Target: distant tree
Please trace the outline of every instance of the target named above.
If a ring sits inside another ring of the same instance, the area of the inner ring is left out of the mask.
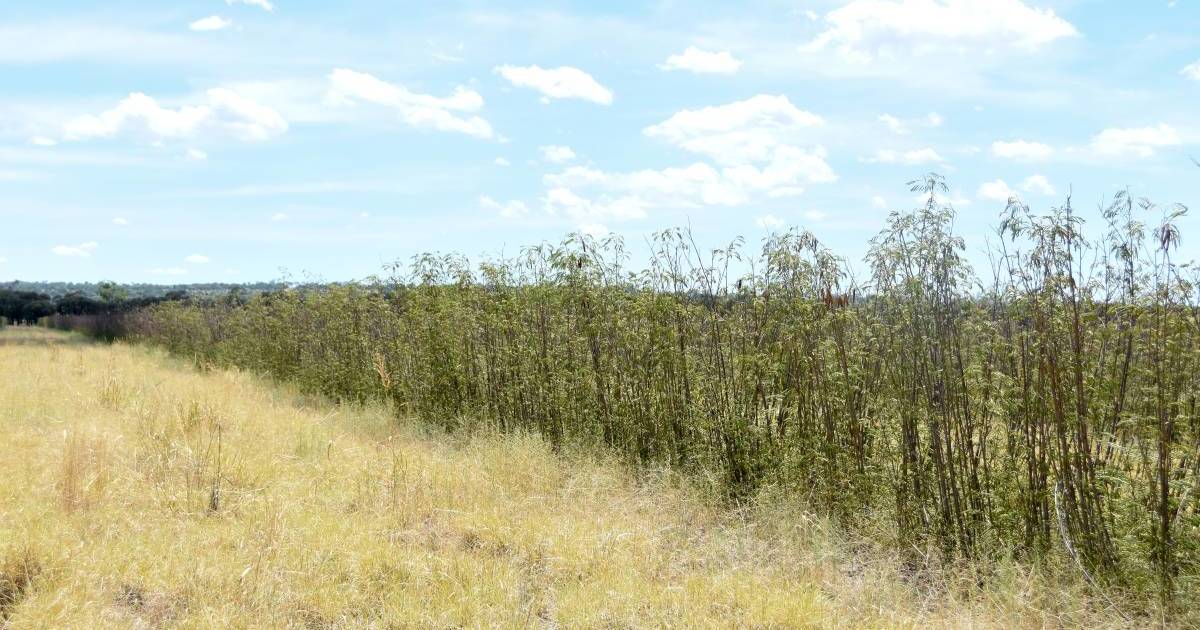
[[[47,296],[42,296],[38,298],[26,301],[22,303],[21,320],[27,325],[34,325],[42,318],[54,314],[55,310],[55,306],[52,300]]]
[[[127,289],[111,281],[106,281],[99,283],[97,290],[101,300],[107,304],[112,305],[116,305],[128,299],[129,295]]]
[[[106,305],[101,302],[77,292],[72,292],[63,296],[57,300],[57,312],[66,315],[93,315],[106,311]]]

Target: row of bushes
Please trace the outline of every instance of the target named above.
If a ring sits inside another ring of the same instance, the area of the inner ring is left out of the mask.
[[[953,231],[954,211],[938,203],[945,183],[932,175],[914,185],[929,201],[910,213],[894,213],[869,249],[870,280],[860,284],[841,259],[804,231],[771,236],[754,256],[739,241],[711,252],[700,249],[683,229],[658,233],[647,268],[630,273],[621,240],[574,236],[559,246],[532,246],[518,257],[471,266],[462,257],[425,255],[374,286],[340,286],[260,295],[243,304],[171,302],[140,311],[124,320],[132,335],[199,362],[261,371],[343,400],[391,399],[404,412],[456,429],[482,423],[506,431],[535,431],[553,442],[603,445],[639,462],[720,475],[734,497],[768,484],[811,497],[851,524],[867,515],[890,514],[897,549],[937,550],[949,558],[1008,553],[1033,558],[1064,552],[1099,583],[1172,597],[1200,590],[1200,413],[1200,312],[1192,302],[1195,284],[1177,261],[1179,210],[1157,208],[1121,193],[1103,215],[1108,230],[1089,242],[1069,204],[1040,216],[1014,199],[1003,216],[989,281],[982,283],[963,257],[964,243]]]
[[[77,328],[94,336],[110,340],[123,336],[124,332],[118,323],[125,313],[141,309],[165,301],[187,299],[187,294],[180,291],[170,292],[162,296],[130,298],[122,287],[111,282],[104,282],[97,285],[98,295],[94,296],[73,292],[55,296],[35,291],[0,289],[0,322],[28,325],[47,324],[56,327],[70,327]]]

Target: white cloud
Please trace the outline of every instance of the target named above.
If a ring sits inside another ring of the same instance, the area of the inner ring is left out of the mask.
[[[739,164],[770,159],[773,150],[790,140],[806,129],[823,126],[824,121],[821,117],[795,107],[786,96],[773,96],[761,94],[746,100],[694,110],[681,110],[661,123],[647,127],[642,131],[649,137],[660,138],[691,152],[706,155],[723,164]]]
[[[511,162],[507,158],[503,157],[498,157],[492,162],[497,166],[506,167],[511,166]]]
[[[189,270],[179,267],[167,267],[165,268],[159,267],[148,270],[150,273],[156,275],[182,276],[187,274]]]
[[[207,91],[208,96],[217,124],[231,131],[235,137],[244,140],[264,140],[286,131],[289,125],[278,112],[247,98],[228,88],[215,88]]]
[[[943,122],[943,117],[934,111],[921,118],[908,121],[902,120],[890,114],[885,113],[879,116],[878,120],[883,123],[894,133],[898,135],[906,135],[911,132],[912,126],[935,127],[940,127]]]
[[[206,264],[212,261],[210,258],[206,256],[198,254],[194,254],[186,257],[185,262],[193,264]]]
[[[872,197],[872,206],[877,209],[887,209],[887,201],[881,196],[877,195]]]
[[[1044,143],[1021,140],[1013,141],[997,141],[992,143],[991,148],[992,155],[1003,158],[1026,161],[1037,161],[1046,160],[1054,154],[1054,148]]]
[[[932,148],[923,148],[905,151],[900,151],[881,149],[876,151],[875,156],[861,160],[868,163],[915,165],[944,162],[943,158]]]
[[[531,88],[543,94],[543,102],[547,102],[551,99],[561,99],[576,98],[608,106],[614,101],[612,92],[598,82],[589,74],[577,68],[566,66],[555,68],[542,68],[536,65],[525,67],[505,65],[494,68],[496,72],[515,86]]]
[[[94,138],[109,138],[125,133],[138,133],[156,141],[172,139],[194,138],[206,131],[225,133],[246,141],[264,140],[287,131],[288,124],[278,112],[244,97],[227,88],[215,88],[206,91],[207,103],[199,105],[185,105],[175,109],[160,105],[158,101],[143,93],[132,93],[113,108],[98,115],[86,115],[74,118],[63,125],[64,137],[68,140],[84,140]]]
[[[1182,141],[1174,128],[1163,123],[1155,127],[1131,128],[1107,128],[1092,138],[1091,150],[1098,155],[1107,157],[1129,155],[1141,158],[1151,157],[1157,148],[1181,145]]]
[[[594,238],[602,238],[611,233],[607,226],[597,223],[586,223],[578,226],[579,232]]]
[[[596,199],[585,198],[565,187],[555,187],[547,190],[541,200],[545,210],[551,216],[566,216],[578,222],[605,220],[627,220],[645,218],[648,204],[635,195],[627,195],[613,196],[605,193]]]
[[[827,218],[827,213],[821,211],[815,210],[809,210],[804,213],[805,218],[811,221],[816,222],[820,222]]]
[[[59,245],[52,248],[51,250],[55,255],[67,257],[90,257],[93,252],[99,247],[98,243],[94,241],[90,241],[76,245]]]
[[[502,203],[488,196],[480,196],[479,201],[480,207],[485,210],[498,213],[501,217],[508,218],[520,218],[529,214],[529,207],[523,202],[518,200],[512,200]]]
[[[785,221],[772,214],[769,214],[759,217],[755,220],[755,224],[760,228],[765,229],[777,229],[782,227],[785,225]]]
[[[781,186],[767,191],[768,196],[772,198],[780,198],[800,196],[804,193],[804,188],[799,186]]]
[[[8,262],[8,260],[6,257],[0,256],[0,264],[4,264]]]
[[[548,145],[539,147],[543,160],[552,163],[561,164],[572,160],[577,156],[569,146],[553,145]]]
[[[1030,52],[1057,40],[1079,35],[1075,27],[1055,14],[1053,10],[1032,8],[1020,0],[854,0],[825,15],[826,30],[801,49],[812,51],[833,48],[847,60],[865,64],[881,56],[891,56],[904,52],[921,53],[945,49],[990,50],[1012,47]]]
[[[684,166],[613,173],[581,165],[542,177],[546,190],[541,200],[548,215],[569,217],[578,223],[639,219],[655,208],[692,208],[706,206],[740,206],[765,197],[794,196],[803,193],[803,184],[832,182],[838,178],[827,162],[823,146],[805,147],[796,145],[810,128],[824,124],[822,118],[794,107],[786,97],[760,95],[744,101],[695,110],[680,111],[665,121],[642,130],[649,137],[662,139],[686,151],[713,158],[717,165],[699,162]]]
[[[1001,179],[990,182],[987,182],[981,185],[978,191],[977,196],[982,199],[1002,201],[1006,201],[1010,198],[1016,196],[1007,183]]]
[[[677,70],[684,70],[699,74],[734,74],[741,68],[742,62],[734,58],[729,51],[708,52],[690,45],[683,53],[670,55],[664,63],[659,65],[660,69],[668,71]]]
[[[227,5],[242,4],[259,7],[269,12],[274,11],[274,6],[270,0],[226,0]]]
[[[907,134],[909,131],[906,126],[897,118],[889,114],[883,114],[878,117],[878,120],[886,125],[895,133],[901,135]]]
[[[113,137],[129,127],[140,125],[150,135],[157,138],[189,137],[195,135],[200,126],[211,116],[211,110],[206,106],[186,106],[176,109],[164,108],[154,99],[142,93],[131,93],[114,108],[97,115],[80,116],[67,122],[64,126],[65,137],[69,140],[79,140],[98,137]]]
[[[1021,185],[1021,189],[1027,192],[1048,195],[1052,195],[1056,193],[1055,189],[1045,176],[1039,174],[1035,174],[1024,179]]]
[[[196,161],[202,161],[207,160],[208,154],[201,150],[193,148],[189,148],[186,152],[186,156],[190,159]]]
[[[473,90],[460,86],[456,88],[452,95],[443,98],[412,92],[402,86],[386,82],[369,74],[346,69],[335,69],[329,78],[331,86],[326,101],[335,106],[351,106],[362,100],[396,110],[405,122],[414,127],[462,133],[479,138],[493,138],[492,126],[478,115],[468,115],[480,110],[484,103],[482,96]]]
[[[130,222],[125,218],[121,217],[116,217],[111,220],[114,225],[124,226],[129,225]]]
[[[808,129],[824,124],[822,118],[794,107],[786,97],[761,95],[743,101],[695,110],[681,110],[665,121],[642,130],[649,137],[662,139],[686,151],[713,158],[717,166],[699,161],[686,166],[623,172],[609,172],[587,167],[575,167],[543,177],[548,192],[541,198],[548,214],[567,216],[577,221],[626,220],[644,218],[650,209],[745,205],[757,198],[794,196],[803,193],[803,184],[832,182],[838,178],[827,162],[823,146],[807,148],[795,144]]]
[[[289,218],[287,214],[280,212],[271,215],[271,220],[275,222],[281,222],[286,220]]]
[[[189,25],[190,30],[199,32],[216,31],[225,29],[232,25],[232,21],[217,15],[213,15],[191,22]]]
[[[51,147],[57,145],[57,141],[51,138],[43,136],[35,136],[29,140],[29,144],[41,147]]]
[[[1181,71],[1182,75],[1190,79],[1200,81],[1200,60],[1185,67]]]
[[[836,178],[826,163],[824,150],[818,147],[812,151],[790,146],[777,147],[770,161],[762,164],[745,164],[718,169],[699,161],[688,166],[625,172],[607,172],[585,167],[572,167],[561,173],[548,175],[543,178],[549,190],[544,200],[551,215],[560,212],[575,217],[630,219],[643,218],[650,208],[698,207],[707,205],[738,206],[749,203],[757,196],[793,196],[803,191],[799,183],[832,181]],[[581,198],[577,191],[599,191],[594,199]]]

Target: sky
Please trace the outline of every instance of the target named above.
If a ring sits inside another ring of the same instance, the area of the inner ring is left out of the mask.
[[[578,232],[622,235],[636,260],[653,231],[688,225],[706,247],[744,236],[752,250],[767,233],[802,226],[856,265],[890,212],[918,204],[905,183],[932,170],[946,176],[960,231],[977,261],[1010,195],[1044,211],[1067,199],[1096,225],[1099,205],[1123,188],[1162,204],[1200,204],[1200,35],[1200,0],[884,0],[700,2],[433,2],[293,0],[55,1],[11,0],[0,4],[0,279],[153,282],[247,282],[287,277],[339,281],[363,278],[424,251],[460,252],[477,261]],[[1199,209],[1182,219],[1184,258],[1200,255]]]

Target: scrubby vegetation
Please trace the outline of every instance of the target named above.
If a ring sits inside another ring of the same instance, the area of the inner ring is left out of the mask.
[[[197,371],[155,349],[118,343],[109,345],[38,328],[12,327],[0,335],[0,428],[6,439],[0,454],[0,628],[178,627],[299,628],[792,628],[825,627],[973,628],[1130,627],[1107,603],[1090,592],[1072,566],[1052,561],[1037,568],[1000,558],[983,572],[973,564],[912,566],[904,557],[847,532],[795,495],[764,489],[735,503],[722,503],[714,483],[649,467],[636,470],[595,449],[553,448],[543,437],[521,432],[443,432],[414,418],[400,424],[388,404],[338,405],[237,369]],[[1153,615],[1134,620],[1146,626],[1157,621]]]
[[[1105,233],[1089,241],[1070,202],[1041,215],[1014,199],[1002,218],[986,274],[969,268],[951,210],[938,201],[946,185],[933,174],[913,184],[929,201],[912,212],[893,214],[868,251],[869,278],[854,276],[844,261],[803,230],[771,236],[754,255],[739,240],[717,251],[702,251],[684,229],[656,233],[648,267],[631,273],[622,241],[579,236],[472,267],[463,257],[422,255],[374,286],[279,291],[247,300],[167,302],[139,312],[127,320],[132,334],[206,366],[234,366],[276,376],[308,391],[347,401],[386,400],[403,413],[447,428],[536,434],[557,449],[599,446],[640,464],[717,477],[727,497],[739,501],[766,491],[804,499],[847,527],[868,528],[915,573],[935,562],[967,561],[983,568],[1011,559],[1038,565],[1063,557],[1102,598],[1133,616],[1160,605],[1164,611],[1185,611],[1200,589],[1200,417],[1197,407],[1200,315],[1191,268],[1177,262],[1179,206],[1160,208],[1122,192],[1102,211]]]

